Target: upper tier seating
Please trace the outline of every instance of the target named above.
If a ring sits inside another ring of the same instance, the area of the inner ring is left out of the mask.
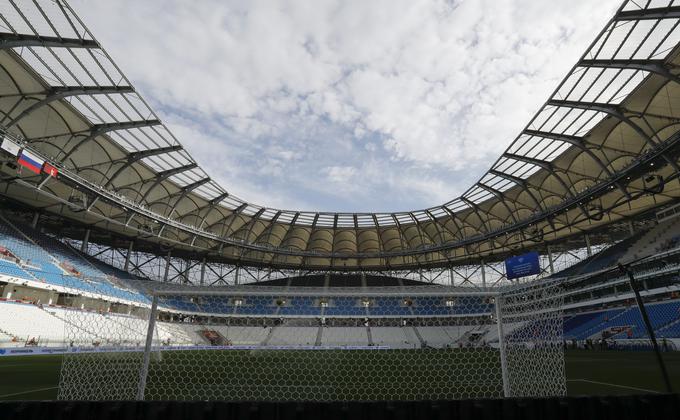
[[[328,316],[346,315],[357,316],[366,315],[366,308],[362,306],[360,300],[355,297],[335,297],[328,300],[328,304],[323,313]]]
[[[552,277],[568,277],[595,272],[615,265],[620,262],[625,263],[645,257],[669,249],[680,242],[680,216],[662,222],[646,231],[638,232],[634,235],[619,242],[551,276]]]
[[[286,299],[286,304],[280,308],[278,314],[281,315],[302,315],[319,316],[321,312],[321,307],[317,303],[315,306],[315,298],[311,297],[291,297]]]
[[[13,225],[0,218],[0,245],[20,260],[17,265],[3,259],[0,265],[0,271],[6,274],[31,280],[36,280],[51,285],[72,288],[87,292],[105,295],[110,297],[148,303],[148,299],[138,292],[127,288],[121,287],[113,277],[119,278],[121,271],[100,262],[95,263],[92,259],[61,242],[24,225]],[[132,278],[133,276],[126,274],[124,278]]]
[[[32,280],[37,280],[57,286],[67,286],[64,277],[66,273],[58,266],[58,261],[43,249],[35,244],[15,230],[10,226],[5,224],[0,221],[0,244],[15,256],[20,259],[19,263],[23,272],[19,272],[12,266],[3,265],[3,270],[6,266],[11,270],[5,273]]]
[[[10,276],[24,279],[28,278],[32,278],[31,275],[20,266],[16,263],[5,259],[0,259],[0,273]]]
[[[550,276],[553,277],[569,277],[594,272],[613,266],[621,260],[631,246],[642,237],[643,233],[637,233],[636,235],[629,237],[571,266]]]
[[[621,261],[627,262],[643,258],[663,250],[667,249],[677,236],[680,235],[680,217],[675,217],[659,223],[651,229],[643,233],[635,243],[631,245],[625,254],[621,257]]]

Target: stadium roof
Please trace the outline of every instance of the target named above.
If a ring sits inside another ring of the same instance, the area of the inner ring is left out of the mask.
[[[399,213],[339,213],[273,209],[245,202],[211,179],[156,115],[66,2],[49,0],[19,2],[11,1],[0,4],[0,124],[61,170],[60,182],[25,172],[20,175],[4,166],[5,195],[64,217],[129,236],[163,243],[235,262],[282,267],[349,268],[401,268],[443,265],[535,247],[537,242],[552,242],[626,218],[677,199],[680,105],[680,60],[677,55],[680,38],[680,7],[673,2],[625,2],[541,108],[484,176],[461,195],[439,206]],[[665,187],[655,191],[660,178]]]

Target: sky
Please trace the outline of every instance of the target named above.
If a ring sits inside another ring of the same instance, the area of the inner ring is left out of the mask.
[[[620,0],[474,0],[452,1],[425,0],[251,1],[211,0],[72,0],[71,4],[123,72],[199,164],[230,193],[255,204],[278,208],[315,211],[370,212],[415,210],[442,204],[460,195],[483,175],[534,115],[615,12]]]

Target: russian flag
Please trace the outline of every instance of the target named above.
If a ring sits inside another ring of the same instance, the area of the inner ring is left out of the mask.
[[[45,161],[28,151],[24,149],[19,156],[18,161],[19,164],[25,167],[36,174],[40,174],[43,165]]]

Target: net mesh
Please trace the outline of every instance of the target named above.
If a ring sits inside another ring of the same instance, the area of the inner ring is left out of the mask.
[[[55,315],[63,320],[64,330],[64,344],[68,350],[62,361],[58,398],[65,400],[128,400],[135,399],[139,396],[140,377],[150,316],[150,306],[147,299],[132,289],[114,287],[104,279],[100,281],[87,280],[87,292],[83,292],[83,280],[65,277],[64,281],[78,292],[61,303],[71,308],[54,311]],[[153,343],[155,348],[160,348],[162,338],[170,335],[159,329],[153,333]]]
[[[152,311],[150,301],[141,302],[126,313],[95,312],[76,309],[67,312],[65,335],[73,349],[64,358],[59,395],[61,399],[225,400],[238,401],[348,401],[449,399],[564,394],[564,376],[559,306],[555,288],[514,289],[499,299],[496,292],[463,290],[444,287],[393,288],[389,290],[309,288],[301,289],[243,287],[225,289],[187,288],[157,291],[157,309]],[[154,323],[149,337],[149,319]]]
[[[507,372],[507,396],[520,397],[553,396],[566,395],[563,330],[563,316],[562,309],[563,297],[561,286],[555,282],[541,285],[521,288],[507,291],[498,297],[499,301],[497,307],[500,311],[504,329],[503,352],[506,360],[504,364]]]

